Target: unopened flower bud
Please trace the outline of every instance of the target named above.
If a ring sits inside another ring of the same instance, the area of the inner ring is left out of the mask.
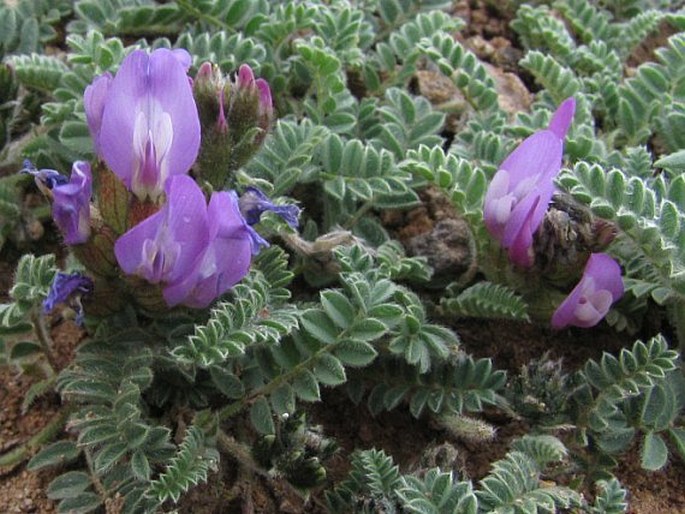
[[[259,125],[264,131],[261,136],[263,140],[270,126],[273,119],[273,101],[270,88],[267,82],[262,79],[257,79],[256,84],[259,91],[259,102],[258,107]]]
[[[193,82],[193,93],[198,108],[203,137],[204,138],[220,120],[222,114],[224,99],[224,91],[226,82],[218,66],[208,62],[206,62],[201,65]]]
[[[197,165],[198,175],[217,190],[235,186],[231,182],[231,174],[247,162],[262,144],[273,118],[273,103],[270,87],[264,79],[256,79],[250,66],[245,64],[240,67],[233,82],[222,76],[217,66],[206,63],[201,66],[195,79],[193,89],[200,114],[203,139]]]
[[[255,87],[255,77],[253,72],[250,66],[246,64],[242,64],[239,69],[237,80],[237,86],[239,90],[249,90]]]

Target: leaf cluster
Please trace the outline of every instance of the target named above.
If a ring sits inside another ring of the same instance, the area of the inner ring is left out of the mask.
[[[359,451],[352,456],[352,468],[347,478],[327,494],[328,508],[334,513],[406,512],[431,514],[504,512],[521,513],[553,512],[567,508],[581,508],[591,512],[626,512],[625,491],[615,479],[599,482],[595,504],[591,505],[577,492],[570,488],[544,481],[543,476],[554,466],[562,465],[567,457],[567,450],[559,440],[551,436],[525,436],[513,443],[512,448],[504,458],[494,463],[490,472],[475,488],[470,481],[458,481],[452,472],[444,472],[440,468],[422,469],[410,474],[401,474],[391,457],[378,450]]]
[[[0,304],[0,328],[12,328],[23,322],[25,318],[29,317],[31,311],[42,308],[42,302],[47,296],[50,287],[57,271],[54,255],[50,254],[38,257],[31,254],[23,255],[18,262],[14,278],[14,284],[8,293],[13,302]]]
[[[614,455],[626,451],[631,442],[640,433],[642,466],[646,469],[653,470],[662,468],[667,462],[668,454],[664,436],[672,440],[678,452],[682,455],[683,429],[677,425],[683,403],[685,389],[682,377],[677,370],[677,353],[669,349],[664,338],[658,335],[645,343],[637,341],[631,349],[623,349],[617,358],[605,352],[599,362],[590,359],[580,373],[581,384],[573,394],[571,416],[585,445],[593,444],[608,455]]]
[[[16,2],[4,2],[0,7],[0,57],[12,54],[30,54],[34,52],[42,52],[44,45],[57,39],[58,35],[55,26],[64,18],[70,15],[72,10],[72,2],[65,0],[52,1],[42,0],[23,0]]]
[[[663,177],[647,178],[631,176],[616,168],[606,171],[600,165],[578,162],[572,170],[563,172],[559,178],[560,185],[581,202],[589,205],[596,215],[616,223],[620,231],[614,246],[625,264],[628,289],[638,298],[649,294],[659,305],[680,299],[682,289],[682,270],[685,265],[682,242],[684,236],[682,220],[685,209],[685,184],[681,175],[671,180]]]

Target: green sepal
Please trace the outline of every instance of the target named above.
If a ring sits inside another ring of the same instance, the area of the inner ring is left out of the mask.
[[[128,212],[130,200],[130,194],[123,182],[103,163],[98,161],[93,170],[95,194],[98,208],[103,221],[107,225],[113,230],[116,235],[120,235],[127,231],[128,227]]]

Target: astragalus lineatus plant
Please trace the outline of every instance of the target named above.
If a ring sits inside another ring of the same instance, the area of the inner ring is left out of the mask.
[[[27,250],[18,260],[8,303],[0,305],[0,356],[4,366],[35,377],[22,406],[28,412],[37,398],[58,392],[60,409],[41,431],[0,455],[0,467],[58,468],[46,492],[61,512],[196,512],[193,499],[213,489],[214,512],[259,511],[252,496],[258,487],[285,497],[303,512],[532,513],[540,512],[625,513],[627,492],[615,475],[619,460],[632,450],[647,473],[685,456],[684,387],[677,348],[685,346],[684,228],[685,110],[685,16],[674,2],[563,0],[490,6],[504,20],[521,59],[508,65],[526,79],[504,72],[496,53],[483,51],[449,1],[279,2],[236,0],[145,2],[122,0],[59,2],[57,8],[24,0],[1,7],[0,128],[0,197],[0,245]],[[378,420],[394,409],[406,411],[443,443],[430,445],[413,466],[401,466],[372,439],[338,446],[330,431],[313,421],[329,403],[338,410],[343,396]],[[520,331],[534,333],[537,358],[518,363],[495,360],[457,333],[463,326],[470,332],[497,326],[504,346]],[[75,323],[82,339],[69,363],[56,359],[51,324]],[[596,357],[571,365],[544,342],[569,341],[569,353],[596,336]],[[495,439],[503,450],[479,476],[469,475],[468,452],[490,446]],[[59,255],[44,253],[26,228],[39,224],[59,231]],[[513,423],[520,429],[502,443],[497,425]],[[608,334],[625,346],[611,354],[599,339]],[[36,189],[46,201],[36,207],[19,200]],[[635,57],[639,44],[657,46],[649,60]],[[650,38],[660,30],[672,35],[656,43]],[[502,81],[518,84],[516,99]],[[265,512],[286,508],[274,500]]]

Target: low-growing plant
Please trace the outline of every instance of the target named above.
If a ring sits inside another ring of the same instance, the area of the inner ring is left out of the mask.
[[[301,496],[323,490],[329,512],[564,512],[625,513],[626,490],[613,475],[618,460],[637,443],[644,472],[662,469],[673,456],[685,459],[684,386],[678,349],[685,349],[685,180],[684,16],[676,2],[568,0],[500,3],[524,55],[517,65],[535,94],[528,112],[508,109],[498,75],[458,33],[467,26],[444,1],[368,0],[363,2],[214,0],[154,2],[124,0],[57,2],[20,0],[0,7],[0,243],[23,250],[41,237],[43,221],[60,232],[61,254],[22,252],[7,302],[0,305],[0,363],[35,377],[21,407],[27,412],[38,397],[57,392],[61,410],[32,438],[0,456],[0,466],[61,467],[45,492],[61,512],[96,512],[151,513],[172,510],[192,488],[222,474],[228,461],[252,476],[280,477]],[[355,451],[347,478],[332,484],[326,469],[337,444],[313,420],[307,404],[321,401],[324,387],[343,392],[375,416],[401,407],[417,418],[429,418],[453,438],[480,442],[498,437],[487,414],[497,410],[529,427],[478,481],[434,465],[403,470],[381,449]],[[546,354],[507,374],[487,356],[471,356],[455,328],[464,317],[535,324],[548,333],[579,333],[606,321],[631,343],[573,370]],[[428,192],[438,196],[448,216],[463,222],[461,271],[431,279],[437,256],[414,246],[387,219],[427,205]],[[82,339],[66,365],[58,359],[48,320],[71,320],[82,327]],[[448,85],[449,99],[438,103],[414,84],[423,72]],[[662,312],[669,327],[635,341],[649,310]],[[635,49],[642,44],[655,46],[652,58],[636,62]],[[46,202],[27,204],[23,197],[36,187]],[[668,41],[648,42],[660,27],[669,27]]]

